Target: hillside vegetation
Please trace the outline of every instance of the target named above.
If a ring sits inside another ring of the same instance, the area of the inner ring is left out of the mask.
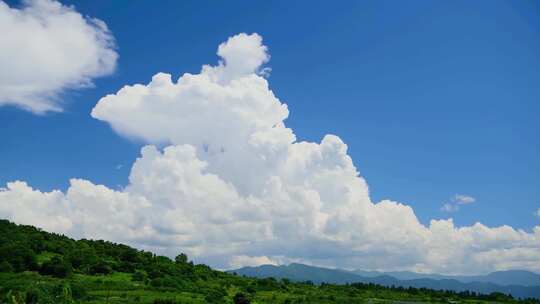
[[[402,302],[459,303],[540,303],[537,299],[515,299],[511,296],[500,293],[485,295],[467,292],[438,291],[420,288],[385,287],[373,284],[356,283],[343,285],[317,284],[310,282],[292,282],[286,279],[279,280],[271,278],[262,279],[248,278],[214,270],[205,265],[197,265],[189,261],[185,254],[179,253],[174,259],[135,249],[128,246],[99,240],[74,240],[62,235],[45,232],[31,226],[16,225],[6,220],[0,220],[0,303],[20,304],[25,303],[48,303],[52,304],[75,303],[139,303],[160,304],[193,303],[382,303]]]

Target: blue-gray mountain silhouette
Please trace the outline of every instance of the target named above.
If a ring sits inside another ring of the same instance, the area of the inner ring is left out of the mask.
[[[507,294],[511,294],[515,297],[525,298],[529,297],[540,298],[540,275],[532,272],[520,270],[500,271],[481,276],[448,276],[436,274],[425,274],[410,272],[392,272],[360,271],[350,271],[324,268],[294,263],[286,266],[263,265],[256,267],[246,267],[229,271],[242,275],[261,278],[269,277],[289,279],[293,281],[311,281],[315,283],[328,283],[343,284],[357,282],[378,284],[385,286],[421,287],[440,290],[446,290],[463,291],[467,290],[487,294],[493,292],[501,292]]]

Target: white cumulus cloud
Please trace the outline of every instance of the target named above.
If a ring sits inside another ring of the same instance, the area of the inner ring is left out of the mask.
[[[243,267],[251,266],[252,267],[263,265],[277,265],[279,264],[275,261],[265,256],[258,256],[254,257],[242,255],[238,255],[240,256],[233,256],[231,259],[230,265],[233,269],[237,269]]]
[[[336,135],[325,135],[320,142],[299,141],[285,122],[289,112],[287,106],[276,97],[260,73],[269,56],[258,34],[239,34],[220,45],[217,51],[222,60],[215,66],[203,66],[199,74],[185,74],[175,80],[169,74],[157,73],[148,84],[130,85],[100,99],[92,111],[92,116],[107,123],[121,135],[145,141],[146,145],[132,167],[127,187],[119,191],[75,178],[67,191],[40,192],[21,182],[10,183],[0,193],[0,215],[21,223],[32,224],[76,237],[102,238],[132,245],[172,256],[181,251],[218,268],[231,268],[249,265],[284,263],[294,261],[324,266],[387,270],[410,270],[447,273],[474,273],[513,268],[523,268],[540,271],[540,226],[528,232],[507,226],[489,227],[479,223],[458,228],[451,219],[432,220],[428,225],[421,224],[411,207],[391,200],[372,202],[368,187],[347,152],[348,146]],[[463,202],[471,200],[455,197]]]
[[[93,78],[113,73],[118,55],[114,48],[114,40],[105,23],[101,20],[82,16],[72,7],[65,6],[53,0],[28,0],[23,2],[22,8],[12,8],[0,0],[0,28],[2,32],[0,38],[0,105],[13,105],[37,113],[63,110],[58,96],[66,89],[91,86]]]

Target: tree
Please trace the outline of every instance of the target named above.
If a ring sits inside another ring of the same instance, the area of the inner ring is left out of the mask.
[[[143,282],[143,283],[147,280],[148,276],[145,271],[140,270],[136,270],[132,275],[132,281]]]
[[[188,258],[186,254],[182,253],[181,253],[175,257],[175,263],[180,264],[184,264],[188,263]]]
[[[44,262],[42,266],[39,271],[42,275],[49,275],[60,278],[64,278],[69,276],[73,273],[72,265],[58,256],[54,256],[51,260]]]
[[[86,270],[92,265],[97,264],[98,260],[95,250],[87,244],[81,242],[78,247],[73,250],[67,255],[67,259],[71,262],[72,266],[77,269],[82,269]]]
[[[239,292],[234,296],[233,300],[235,304],[249,304],[251,303],[248,297],[244,294]]]
[[[26,244],[22,243],[14,243],[5,245],[0,247],[0,258],[1,260],[9,262],[15,272],[19,272],[29,270],[36,270],[37,268],[36,256],[33,250],[29,249]]]

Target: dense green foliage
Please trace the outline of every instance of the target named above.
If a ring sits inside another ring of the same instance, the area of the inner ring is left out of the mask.
[[[498,293],[483,295],[466,292],[460,293],[411,288],[391,288],[370,284],[351,284],[343,285],[323,284],[317,285],[310,282],[294,283],[286,280],[246,278],[214,270],[205,265],[196,265],[188,260],[187,256],[181,253],[174,259],[134,249],[128,246],[104,241],[80,240],[76,241],[61,235],[45,232],[30,226],[16,225],[0,219],[0,303],[48,303],[52,304],[73,303],[138,303],[161,304],[194,303],[353,303],[422,302],[447,303],[486,303],[490,302],[523,303],[540,303],[534,299],[516,300],[510,296]]]

